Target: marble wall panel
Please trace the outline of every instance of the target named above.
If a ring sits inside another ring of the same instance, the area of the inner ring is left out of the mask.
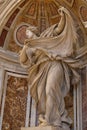
[[[12,76],[8,76],[7,87],[6,95],[5,100],[4,115],[3,119],[2,130],[20,130],[20,128],[25,126],[26,109],[27,95],[28,88],[27,87],[27,82],[25,78],[19,78]]]

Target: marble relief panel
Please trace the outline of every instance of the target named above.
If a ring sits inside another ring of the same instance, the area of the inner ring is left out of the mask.
[[[12,76],[8,76],[7,88],[5,100],[4,116],[3,119],[2,130],[20,130],[20,128],[25,126],[26,108],[27,98],[27,90],[28,92],[27,84],[27,80],[25,78],[21,78]]]

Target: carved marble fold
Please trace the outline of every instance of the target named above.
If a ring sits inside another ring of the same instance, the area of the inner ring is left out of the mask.
[[[25,44],[23,48],[20,53],[20,62],[22,66],[28,69],[28,83],[30,91],[31,96],[34,98],[38,107],[39,120],[40,126],[49,126],[47,125],[55,126],[59,127],[63,129],[65,128],[69,130],[70,130],[70,125],[73,123],[68,115],[66,108],[65,110],[65,105],[64,98],[67,94],[69,92],[71,84],[72,85],[77,85],[79,81],[79,75],[77,69],[81,67],[83,63],[82,63],[78,57],[78,47],[77,49],[78,40],[75,26],[72,18],[69,12],[66,8],[62,7],[59,10],[60,16],[61,14],[61,19],[59,23],[53,25],[47,29],[38,37],[34,32],[34,28],[33,26],[29,28],[29,33],[28,38],[25,42]],[[83,53],[79,56],[82,57],[86,55],[87,51],[84,51],[84,55]],[[87,64],[87,59],[86,61],[84,64]]]

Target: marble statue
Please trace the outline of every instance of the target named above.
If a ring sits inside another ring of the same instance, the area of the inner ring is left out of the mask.
[[[67,110],[65,108],[64,97],[66,96],[70,89],[70,85],[77,85],[79,81],[80,78],[77,69],[81,67],[80,57],[79,59],[76,52],[77,48],[78,40],[75,26],[72,18],[69,12],[66,8],[62,7],[58,10],[60,12],[61,18],[59,23],[55,24],[48,28],[38,36],[38,32],[36,27],[32,26],[29,26],[26,31],[26,36],[27,34],[28,39],[25,40],[24,46],[20,53],[20,62],[23,67],[27,68],[28,72],[28,82],[31,96],[34,98],[38,108],[37,108],[39,116],[39,126],[53,126],[61,128],[65,130],[70,130],[70,125],[72,124],[72,120],[68,116]]]

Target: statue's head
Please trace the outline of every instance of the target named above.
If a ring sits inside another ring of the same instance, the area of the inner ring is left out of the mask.
[[[37,29],[35,26],[30,25],[26,30],[26,34],[28,38],[32,38],[36,35],[37,35],[38,30]]]

